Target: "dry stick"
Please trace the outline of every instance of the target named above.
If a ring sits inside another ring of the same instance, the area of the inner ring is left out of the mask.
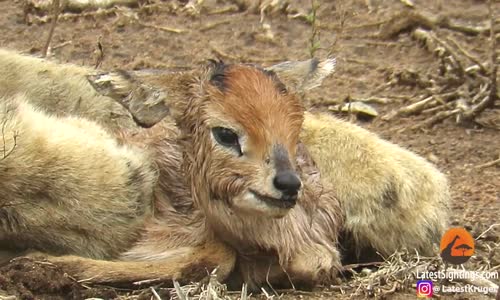
[[[65,0],[63,7],[62,6],[63,10],[75,12],[81,12],[91,10],[96,10],[109,8],[115,6],[119,6],[134,7],[139,5],[138,0]],[[42,11],[50,9],[51,1],[53,0],[47,0],[43,1],[37,0],[28,0],[27,2],[31,4],[35,4],[38,9]]]
[[[432,104],[436,102],[434,96],[430,96],[426,98],[417,102],[404,107],[396,111],[393,111],[383,116],[382,119],[386,121],[390,120],[397,116],[407,116],[411,114],[415,114],[419,113],[427,107]]]
[[[488,229],[487,229],[483,232],[477,237],[474,239],[477,240],[481,238],[481,237],[494,228],[498,226],[500,226],[500,223],[495,223],[488,227]],[[500,158],[497,160],[496,161],[500,160]]]
[[[496,39],[494,27],[495,21],[492,5],[493,0],[488,0],[488,7],[490,19],[490,33],[491,45],[490,43],[491,59],[490,84],[490,88],[489,95],[483,99],[480,103],[475,106],[469,111],[465,112],[463,116],[465,120],[472,121],[482,112],[487,108],[493,105],[497,97],[497,71],[498,67],[497,60],[496,43]]]
[[[247,300],[248,293],[247,292],[247,284],[245,283],[243,283],[241,293],[240,299],[243,300]]]
[[[218,21],[211,23],[208,24],[200,28],[199,31],[204,32],[212,29],[221,25],[227,24],[231,22],[231,20],[227,19],[229,20],[224,20]]]
[[[176,33],[183,33],[188,31],[189,30],[176,28],[170,27],[160,26],[144,23],[140,21],[137,21],[138,24],[145,27],[150,28],[151,28],[167,32]]]
[[[46,57],[48,52],[53,34],[54,33],[61,7],[60,4],[60,0],[53,0],[53,16],[51,25],[48,37],[42,53],[42,57]]]
[[[442,47],[444,48],[448,55],[452,57],[452,58],[456,63],[456,67],[458,67],[460,74],[464,74],[465,73],[465,69],[464,69],[462,60],[460,59],[459,58],[458,54],[454,51],[452,47],[449,46],[446,42],[439,38],[434,33],[430,32],[429,33],[430,37],[438,44]]]
[[[72,44],[72,41],[66,41],[62,43],[52,47],[51,49],[54,50],[64,47],[68,45]]]
[[[358,59],[352,58],[346,58],[345,61],[350,63],[354,63],[364,65],[371,68],[376,68],[380,66],[378,64],[371,61]]]
[[[178,297],[181,300],[189,300],[187,296],[182,290],[180,285],[178,281],[174,280],[173,279],[173,284]]]
[[[421,128],[425,127],[429,127],[444,120],[449,117],[459,113],[461,109],[454,109],[456,110],[449,111],[445,111],[437,113],[437,114],[421,123],[413,126],[409,129],[413,129],[412,130]]]
[[[107,16],[112,14],[116,14],[118,10],[118,8],[114,7],[109,9],[104,9],[96,11],[84,12],[76,14],[77,13],[60,13],[58,19],[59,20],[64,21],[73,20],[78,18],[82,18],[83,19],[89,17],[94,17],[94,18],[98,17]],[[37,24],[41,24],[46,23],[51,19],[47,16],[32,16],[32,22]]]
[[[162,300],[161,298],[154,288],[155,287],[150,287],[151,291],[153,294],[156,300]]]
[[[138,281],[131,283],[134,285],[142,285],[147,284],[156,283],[162,280],[160,279],[162,278],[152,278],[154,279],[149,279]]]
[[[457,41],[450,37],[446,38],[466,57],[469,59],[479,67],[484,74],[487,74],[487,71],[483,64],[479,61],[479,59],[475,57],[459,44]]]
[[[497,159],[480,165],[478,165],[474,168],[478,168],[479,169],[488,167],[496,165],[500,165],[500,158]]]
[[[103,46],[101,42],[102,38],[102,36],[99,36],[97,43],[98,48],[99,52],[97,59],[96,57],[95,69],[98,69],[101,65],[104,59],[104,51]]]
[[[437,15],[415,11],[405,11],[392,17],[381,29],[379,36],[385,39],[391,38],[401,33],[402,32],[412,28],[419,27],[430,29],[437,27],[445,28],[461,32],[465,34],[476,35],[486,32],[492,28],[478,27],[471,27],[457,23],[448,18]]]

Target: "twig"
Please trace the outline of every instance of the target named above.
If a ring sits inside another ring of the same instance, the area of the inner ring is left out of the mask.
[[[461,77],[465,72],[463,65],[463,63],[453,48],[449,46],[447,42],[437,37],[433,32],[422,30],[415,30],[415,34],[416,36],[418,31],[424,39],[425,37],[426,45],[430,51],[434,51],[437,52],[440,58],[444,58],[447,56],[451,56],[452,60],[451,63],[458,72]],[[439,52],[437,45],[441,46],[444,50],[444,52]],[[429,49],[431,46],[434,49]]]
[[[498,226],[500,226],[500,223],[497,223],[490,226],[490,227],[483,232],[476,238],[474,239],[476,240],[480,239],[480,238],[492,229]],[[500,160],[500,158],[494,161],[494,162],[498,163]]]
[[[42,57],[46,57],[49,49],[50,45],[57,23],[61,7],[60,4],[60,0],[53,0],[53,16],[52,21],[47,40],[42,52]]]
[[[68,45],[72,44],[72,41],[66,41],[62,43],[52,47],[51,49],[54,50],[64,47]]]
[[[345,265],[342,267],[344,270],[348,269],[352,269],[362,267],[375,266],[379,266],[383,264],[383,262],[371,262],[367,263],[361,263]]]
[[[406,116],[411,114],[415,114],[419,113],[425,108],[432,104],[435,100],[434,96],[429,96],[429,97],[399,109],[399,110],[391,112],[382,117],[383,120],[387,121],[392,119],[397,116]]]
[[[96,59],[95,68],[96,69],[98,69],[101,65],[104,59],[104,50],[101,42],[102,38],[102,36],[99,36],[97,43],[97,48],[98,46],[99,53]]]
[[[174,280],[173,279],[173,284],[178,297],[179,297],[180,300],[189,300],[187,296],[182,290],[180,285],[178,281]]]
[[[63,21],[78,19],[84,19],[90,17],[96,18],[99,17],[105,17],[114,14],[121,10],[117,7],[107,9],[102,9],[95,11],[91,11],[79,13],[78,14],[74,13],[60,13],[58,19],[58,20]],[[32,23],[41,24],[46,23],[54,18],[48,16],[31,16],[30,21]]]
[[[161,298],[154,288],[155,287],[150,287],[151,291],[153,294],[156,300],[162,300]]]
[[[61,4],[61,11],[66,11],[75,13],[79,13],[88,10],[94,10],[105,9],[116,6],[135,7],[138,5],[139,0],[64,0]],[[34,12],[42,13],[45,11],[50,9],[51,4],[53,4],[53,0],[27,0],[28,5],[32,5],[34,8]]]
[[[479,169],[488,167],[496,165],[500,165],[500,158],[497,159],[474,167]]]
[[[371,61],[364,60],[352,58],[346,58],[345,61],[350,63],[354,63],[364,65],[371,68],[378,68],[379,66],[380,65]]]
[[[133,282],[132,284],[135,285],[141,285],[153,283],[160,281],[161,281],[161,278],[154,278],[152,279],[148,279],[140,281]]]
[[[475,57],[459,44],[457,41],[450,37],[447,38],[462,54],[473,62],[477,65],[478,65],[481,70],[484,74],[487,74],[487,71],[483,64]]]
[[[387,104],[393,102],[390,98],[386,97],[382,97],[372,96],[371,97],[363,98],[351,97],[352,101],[357,102],[372,103],[383,104]]]
[[[262,293],[266,296],[266,299],[273,299],[274,297],[274,295],[271,296],[262,286],[261,289]]]
[[[384,39],[388,39],[396,36],[402,32],[410,30],[417,27],[422,27],[428,29],[432,29],[436,27],[441,27],[471,35],[477,35],[486,32],[492,28],[482,27],[472,27],[460,24],[446,17],[415,11],[404,11],[401,13],[396,15],[382,27],[379,36]]]
[[[487,108],[492,106],[495,102],[497,97],[497,72],[498,68],[497,59],[496,38],[494,29],[495,19],[493,11],[492,4],[493,0],[488,0],[488,7],[490,19],[490,38],[491,42],[490,44],[491,58],[490,65],[491,63],[490,80],[490,88],[489,95],[476,105],[470,110],[464,113],[463,117],[465,121],[472,121],[482,112]]]
[[[188,31],[189,30],[183,29],[170,27],[160,26],[149,24],[137,20],[137,22],[138,24],[147,28],[151,28],[167,32],[174,33],[184,33]]]
[[[449,117],[454,115],[460,112],[460,109],[455,109],[453,110],[440,112],[421,123],[413,126],[409,129],[413,129],[412,130],[421,128],[425,127],[429,127],[444,120]]]
[[[241,293],[240,300],[247,300],[247,284],[245,283],[243,283]]]
[[[270,272],[271,268],[271,264],[269,264],[268,270],[266,274],[266,282],[269,288],[273,291],[274,295],[278,295],[278,294],[270,282],[269,277]],[[293,282],[292,285],[293,287]]]
[[[212,29],[218,26],[230,23],[232,21],[230,20],[220,20],[222,21],[218,21],[210,23],[204,26],[199,29],[200,32],[204,32]]]
[[[398,283],[396,280],[393,284],[392,288],[388,290],[383,290],[382,294],[385,296],[385,295],[389,295],[395,293],[397,291]]]
[[[445,109],[449,109],[452,108],[450,104],[446,103],[446,104],[439,105],[428,109],[423,110],[421,113],[423,115],[433,114],[437,112]]]

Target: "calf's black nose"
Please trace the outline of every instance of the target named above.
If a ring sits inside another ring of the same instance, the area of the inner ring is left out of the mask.
[[[301,182],[298,176],[294,173],[290,171],[281,171],[276,174],[273,181],[274,186],[283,193],[283,200],[296,200],[298,192],[301,186]]]

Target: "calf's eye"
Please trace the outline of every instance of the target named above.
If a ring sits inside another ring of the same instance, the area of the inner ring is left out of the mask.
[[[242,154],[241,149],[239,143],[239,138],[237,134],[232,130],[227,128],[221,127],[216,127],[212,128],[212,133],[216,141],[221,145],[225,147],[231,148],[237,151],[237,153],[241,156]]]

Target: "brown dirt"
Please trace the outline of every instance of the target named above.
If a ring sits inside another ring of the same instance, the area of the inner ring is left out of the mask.
[[[178,34],[144,26],[125,18],[123,12],[61,20],[57,27],[52,41],[54,57],[61,61],[93,66],[96,61],[97,40],[101,40],[105,54],[102,69],[128,69],[190,67],[208,58],[220,57],[227,61],[254,62],[267,65],[277,61],[304,59],[308,57],[308,40],[311,35],[311,24],[299,19],[292,19],[281,13],[265,17],[274,35],[273,39],[265,39],[259,15],[243,11],[218,14],[209,14],[212,9],[226,7],[230,1],[207,1],[207,8],[198,16],[192,17],[172,7],[182,2],[164,1],[150,8],[134,9],[142,23],[179,28],[188,31]],[[405,32],[385,41],[376,36],[381,22],[406,9],[402,1],[356,0],[324,2],[318,12],[321,48],[317,53],[321,58],[331,51],[338,60],[338,66],[334,76],[326,80],[322,88],[306,95],[316,109],[325,109],[327,103],[340,102],[348,97],[391,96],[417,97],[424,90],[417,86],[396,86],[381,88],[391,74],[404,70],[414,70],[423,74],[437,72],[438,60]],[[362,125],[383,137],[408,148],[435,162],[450,178],[453,196],[453,224],[466,227],[476,237],[494,223],[498,223],[500,212],[500,169],[498,165],[484,168],[476,168],[481,164],[497,159],[500,154],[500,135],[498,129],[484,128],[464,128],[457,125],[451,119],[428,129],[401,133],[400,129],[414,125],[424,120],[420,115],[406,118],[399,117],[387,122],[380,119]],[[22,260],[0,270],[0,290],[16,294],[23,299],[77,299],[89,297],[113,298],[125,292],[108,288],[86,289],[53,266]],[[0,46],[39,55],[45,43],[50,27],[48,23],[33,22],[30,26],[24,22],[21,0],[0,0]],[[486,1],[474,0],[455,0],[452,5],[446,0],[415,0],[417,9],[452,18],[466,24],[484,25],[488,14]],[[451,30],[436,28],[439,34],[453,37],[465,48],[482,61],[488,61],[488,35],[467,35]],[[487,259],[487,247],[500,242],[498,228],[489,232],[486,239],[480,241],[478,252],[471,265]],[[329,298],[333,295],[326,290],[308,294],[287,293],[284,298]],[[395,102],[385,105],[375,105],[381,114],[402,106],[406,101],[393,98]],[[481,118],[498,122],[500,116],[498,108],[486,111]],[[414,290],[386,296],[395,299],[415,298]],[[308,11],[309,1],[296,1],[298,10]],[[489,259],[497,266],[500,262],[498,249]],[[498,3],[494,7],[498,18],[500,10]],[[464,298],[475,299],[480,295],[469,295]],[[372,12],[366,7],[369,1],[372,6]],[[149,299],[152,294],[142,294]],[[222,21],[219,25],[208,28]]]

